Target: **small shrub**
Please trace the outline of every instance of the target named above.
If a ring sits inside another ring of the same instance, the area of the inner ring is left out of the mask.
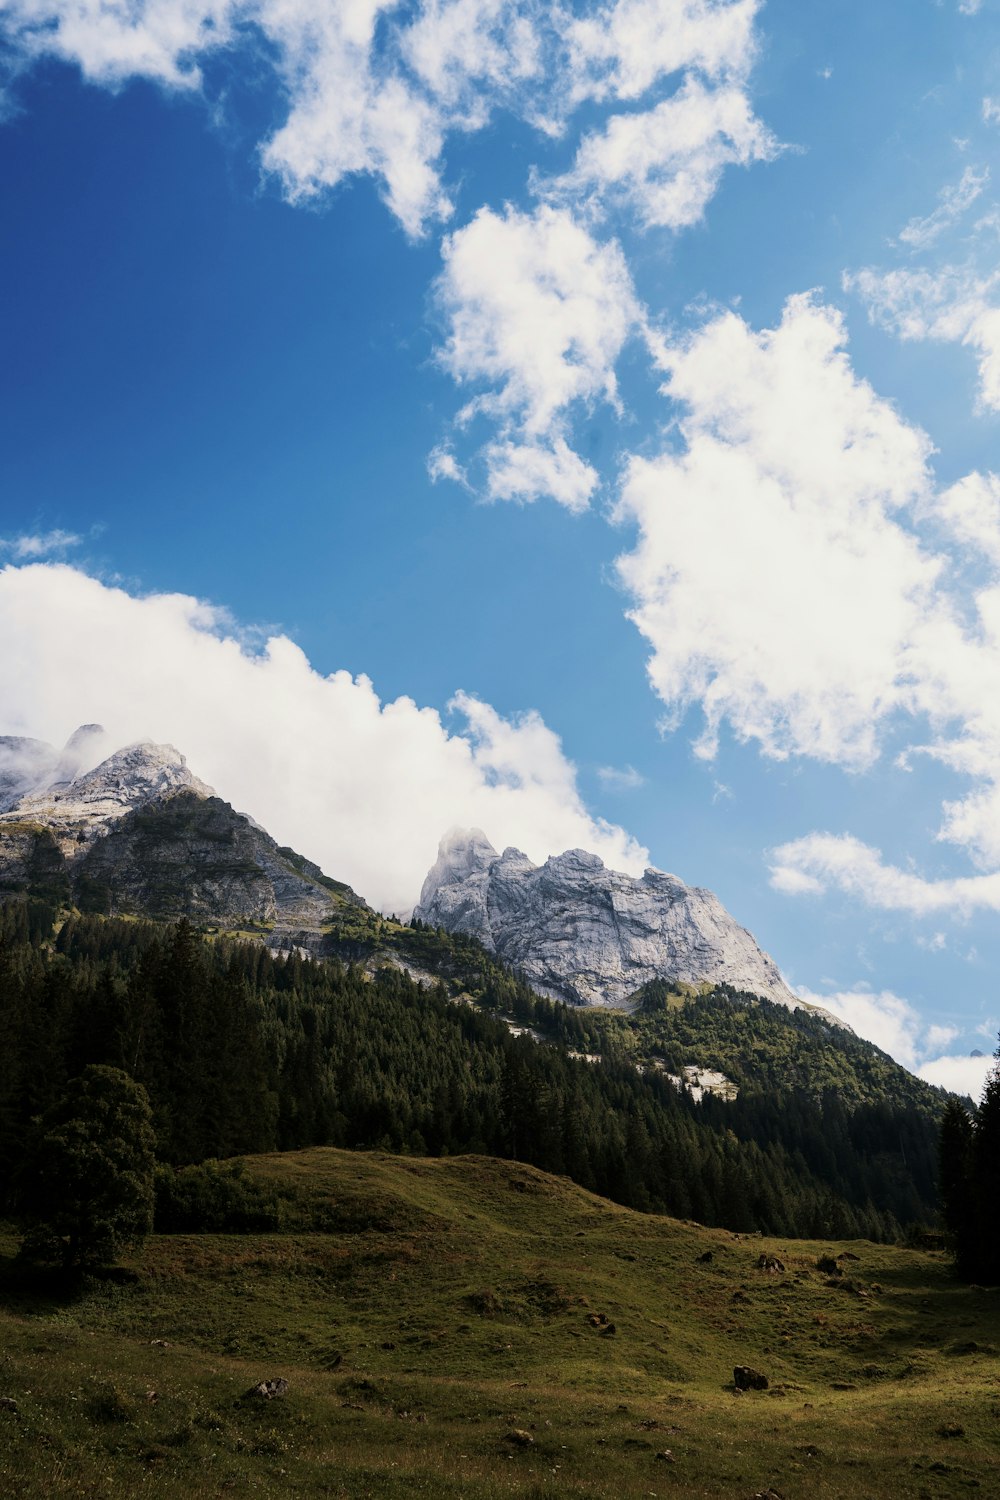
[[[282,1205],[277,1194],[248,1176],[243,1161],[223,1163],[212,1160],[178,1169],[164,1166],[156,1169],[154,1225],[159,1233],[254,1233],[280,1230],[284,1225]]]

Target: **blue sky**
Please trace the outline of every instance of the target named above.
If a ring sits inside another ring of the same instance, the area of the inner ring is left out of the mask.
[[[494,0],[426,0],[406,6],[299,0],[6,0],[0,138],[3,379],[0,731],[62,739],[82,720],[100,719],[114,739],[167,738],[226,796],[387,910],[410,906],[447,826],[472,823],[537,858],[579,844],[634,872],[649,862],[714,889],[806,992],[934,1080],[973,1089],[997,1037],[1000,888],[1000,263],[1000,35],[996,0],[889,0],[810,7],[779,0],[619,0],[565,7]]]

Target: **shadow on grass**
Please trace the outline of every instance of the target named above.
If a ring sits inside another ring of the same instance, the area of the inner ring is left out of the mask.
[[[137,1284],[139,1279],[134,1271],[120,1266],[80,1269],[38,1264],[14,1254],[0,1254],[0,1307],[11,1313],[27,1316],[42,1316],[83,1301],[96,1290],[107,1286],[128,1287]]]

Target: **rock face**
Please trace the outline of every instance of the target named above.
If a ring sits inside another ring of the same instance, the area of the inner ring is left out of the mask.
[[[346,885],[327,879],[318,868],[275,841],[251,819],[235,811],[189,770],[184,757],[174,747],[146,742],[125,747],[93,764],[106,745],[101,726],[89,725],[78,730],[61,753],[37,740],[0,739],[0,896],[21,892],[107,914],[136,914],[160,918],[186,917],[226,927],[266,926],[279,933],[318,933],[337,908],[366,905]]]
[[[574,849],[536,866],[521,852],[510,847],[499,855],[480,829],[447,834],[424,884],[414,915],[431,924],[472,935],[544,993],[579,1005],[621,1007],[643,984],[660,977],[694,984],[723,982],[794,1008],[802,1004],[784,982],[774,962],[732,918],[711,891],[688,887],[676,877],[649,868],[640,880],[606,868],[598,855]]]

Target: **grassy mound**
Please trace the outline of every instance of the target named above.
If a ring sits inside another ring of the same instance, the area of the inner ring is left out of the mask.
[[[281,1193],[294,1234],[159,1236],[123,1271],[67,1289],[25,1277],[13,1262],[14,1236],[0,1237],[0,1491],[24,1500],[60,1495],[110,1500],[222,1496],[448,1497],[755,1496],[773,1491],[787,1500],[984,1495],[1000,1493],[1000,1294],[953,1283],[943,1253],[872,1245],[768,1241],[631,1212],[526,1166],[474,1157],[428,1160],[318,1149],[249,1159],[248,1170]],[[742,1364],[766,1374],[767,1390],[736,1392],[732,1371]],[[259,1382],[281,1380],[289,1387],[275,1398],[248,1394]]]

